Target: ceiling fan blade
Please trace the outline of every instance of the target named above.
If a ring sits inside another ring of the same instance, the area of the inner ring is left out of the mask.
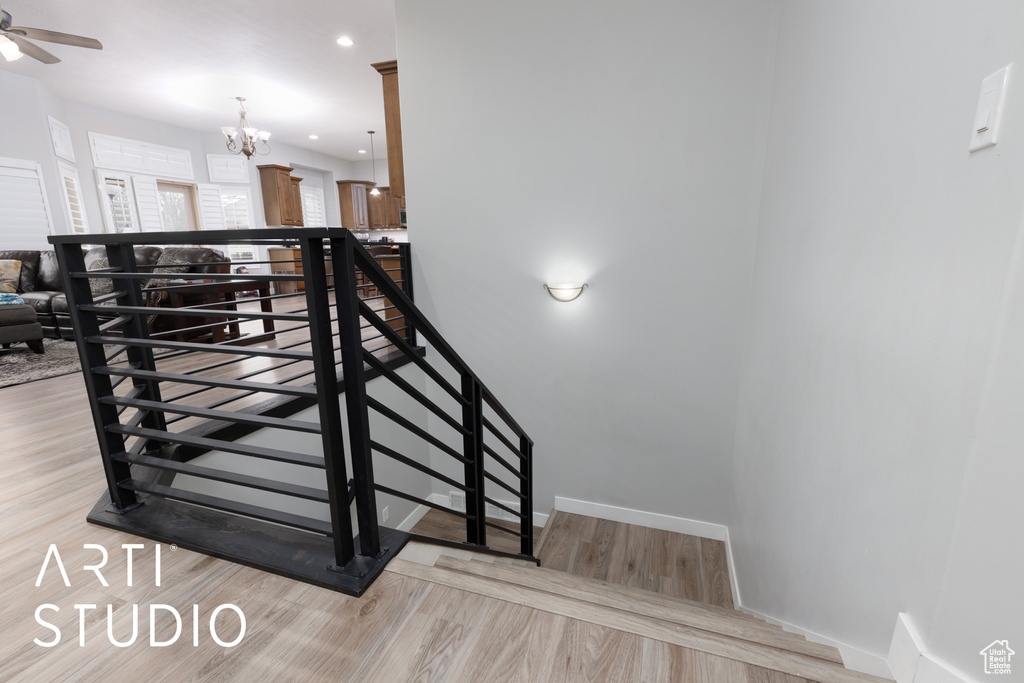
[[[42,29],[23,27],[10,27],[7,32],[20,34],[26,38],[81,47],[96,49],[102,49],[102,45],[98,40],[81,36]]]
[[[62,61],[52,54],[16,34],[7,34],[8,38],[17,45],[22,53],[46,64],[53,64]]]

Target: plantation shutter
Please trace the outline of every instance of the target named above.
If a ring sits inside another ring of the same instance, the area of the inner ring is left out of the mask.
[[[221,230],[226,229],[225,214],[222,203],[220,189],[217,185],[202,184],[197,186],[201,228],[203,230]]]

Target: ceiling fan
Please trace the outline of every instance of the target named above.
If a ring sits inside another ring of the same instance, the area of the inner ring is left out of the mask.
[[[11,26],[11,15],[6,11],[0,8],[0,36],[5,38],[18,47],[19,52],[47,64],[52,64],[60,62],[59,58],[29,41],[28,38],[44,41],[94,49],[102,49],[102,44],[96,39],[42,29]],[[16,51],[0,50],[9,61],[19,58],[8,54]],[[0,40],[0,47],[7,41]]]

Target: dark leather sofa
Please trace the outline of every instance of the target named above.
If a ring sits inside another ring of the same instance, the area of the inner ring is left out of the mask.
[[[45,337],[59,339],[75,339],[72,323],[55,252],[51,250],[0,250],[0,259],[16,259],[22,261],[21,274],[18,289],[19,296],[34,308]],[[201,265],[189,267],[186,273],[230,273],[230,260],[219,250],[195,247],[172,247],[138,246],[135,250],[136,260],[142,272],[150,272],[145,266],[156,266],[162,257],[166,263],[196,263]],[[95,269],[99,260],[106,257],[106,248],[96,247],[85,252],[86,269]],[[172,279],[181,275],[169,275]],[[105,267],[105,261],[100,266]]]

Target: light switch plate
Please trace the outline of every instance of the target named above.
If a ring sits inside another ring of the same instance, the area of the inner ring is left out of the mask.
[[[977,108],[972,126],[972,132],[969,150],[973,152],[995,145],[1002,117],[1003,103],[1010,65],[1006,66],[983,80]]]

